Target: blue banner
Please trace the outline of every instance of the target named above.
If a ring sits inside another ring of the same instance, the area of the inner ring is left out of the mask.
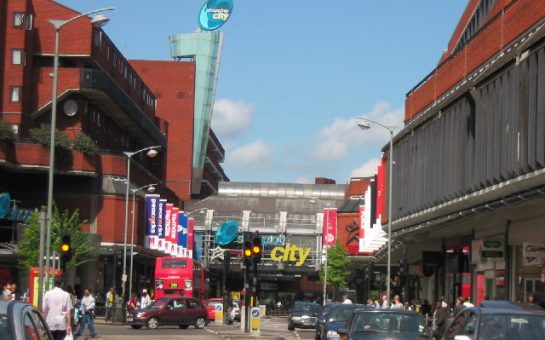
[[[149,194],[145,196],[146,225],[146,241],[145,243],[146,247],[153,249],[157,249],[157,236],[158,208],[160,195],[156,194]]]
[[[183,256],[186,256],[187,252],[187,247],[188,225],[188,217],[183,213],[179,213],[178,237],[178,246],[182,248]]]
[[[158,212],[157,235],[158,238],[157,243],[157,249],[162,250],[164,249],[165,237],[165,232],[166,212],[166,208],[167,200],[165,199],[161,199],[159,201],[158,208]]]

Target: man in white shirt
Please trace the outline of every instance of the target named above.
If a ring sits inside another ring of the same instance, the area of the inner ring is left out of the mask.
[[[352,300],[349,299],[347,294],[344,294],[343,297],[343,302],[341,303],[346,304],[351,304],[353,303]]]
[[[43,297],[42,309],[42,313],[44,316],[47,324],[53,335],[55,340],[63,340],[66,336],[72,332],[71,327],[71,312],[72,306],[69,294],[60,288],[62,284],[62,278],[56,277],[54,280],[54,288],[46,292]]]
[[[143,309],[148,307],[151,303],[151,299],[149,295],[148,294],[146,289],[143,289],[140,304],[140,308]]]
[[[85,325],[87,324],[89,329],[90,335],[93,338],[97,336],[94,326],[94,320],[95,300],[88,289],[84,290],[84,295],[81,301],[81,308],[83,315],[81,322],[77,331],[74,335],[79,336],[83,334],[85,330]]]

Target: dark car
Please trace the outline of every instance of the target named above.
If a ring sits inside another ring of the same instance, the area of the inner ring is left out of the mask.
[[[131,324],[131,328],[138,329],[144,325],[150,329],[155,329],[160,325],[176,325],[184,329],[191,325],[198,329],[203,328],[208,324],[208,316],[206,308],[193,298],[179,297],[181,298],[164,298],[156,300],[147,308],[143,309],[138,309],[127,317],[127,323]]]
[[[42,316],[37,309],[30,305],[19,301],[0,301],[0,339],[20,340],[33,339],[53,340],[53,337],[46,324]]]
[[[422,315],[413,311],[385,309],[362,309],[354,311],[346,328],[337,330],[343,339],[350,340],[372,339],[391,340],[397,339],[414,340],[431,339],[431,332],[426,325]]]
[[[344,304],[339,303],[331,305],[326,305],[316,323],[316,329],[315,340],[328,340],[339,339],[339,336],[337,332],[338,329],[345,328],[353,313],[356,309],[371,308],[361,304]]]
[[[316,324],[316,320],[321,312],[321,307],[319,304],[311,302],[295,302],[294,306],[292,310],[288,316],[288,330],[292,331],[296,328],[315,328]]]
[[[457,340],[484,340],[505,339],[514,340],[523,339],[527,340],[540,339],[544,339],[545,329],[545,311],[509,304],[502,308],[497,304],[484,303],[485,307],[470,307],[459,312],[447,330],[444,339]]]

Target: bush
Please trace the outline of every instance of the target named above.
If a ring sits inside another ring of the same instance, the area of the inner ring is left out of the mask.
[[[32,140],[36,143],[41,144],[45,146],[50,146],[50,125],[46,124],[42,124],[37,128],[33,128],[29,130],[30,136]],[[66,133],[58,130],[56,130],[55,146],[63,149],[70,150],[70,141]]]
[[[15,139],[15,135],[12,130],[10,125],[4,121],[0,119],[0,141],[14,141]]]
[[[92,140],[89,136],[82,132],[80,132],[76,137],[73,144],[73,148],[87,155],[95,155],[97,154],[99,149],[98,146],[93,139]]]

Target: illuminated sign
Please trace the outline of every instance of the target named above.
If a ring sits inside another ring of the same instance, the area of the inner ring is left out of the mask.
[[[299,266],[303,265],[311,251],[311,248],[306,248],[298,247],[289,243],[286,243],[285,247],[276,247],[272,249],[271,254],[271,258],[273,261],[284,262],[288,261],[291,262],[295,262],[295,266]]]
[[[199,16],[199,22],[200,28],[207,31],[211,31],[216,29],[222,26],[229,18],[233,9],[233,4],[232,0],[208,0],[202,7]]]

